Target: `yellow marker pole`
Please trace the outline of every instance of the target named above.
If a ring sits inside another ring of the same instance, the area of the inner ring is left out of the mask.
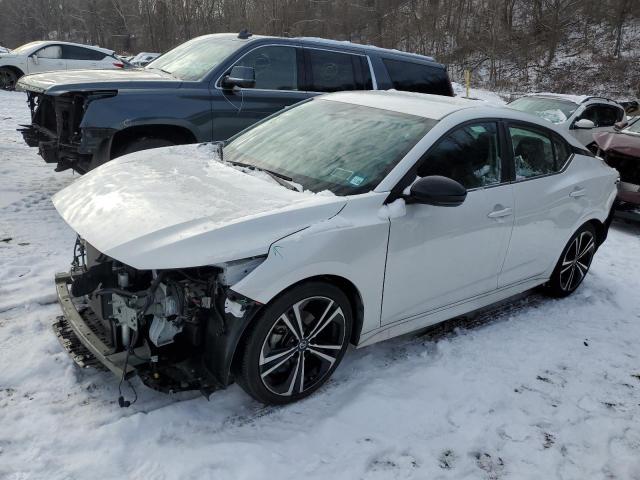
[[[471,74],[470,70],[466,69],[465,71],[464,69],[464,74],[466,86],[466,97],[469,98],[470,96],[470,82]]]

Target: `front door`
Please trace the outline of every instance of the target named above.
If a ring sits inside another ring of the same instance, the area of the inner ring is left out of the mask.
[[[596,127],[591,129],[583,129],[575,128],[575,123],[572,125],[571,132],[583,145],[588,146],[594,142],[593,134],[602,131],[611,131],[616,122],[621,121],[624,117],[624,110],[613,105],[601,104],[593,104],[588,106],[575,120],[586,119],[591,120]]]
[[[507,173],[503,171],[503,164],[498,123],[489,121],[481,121],[464,125],[446,135],[426,154],[417,171],[418,176],[443,175],[458,181],[468,189],[467,197],[462,205],[453,208],[414,204],[407,205],[405,216],[391,220],[383,299],[382,324],[387,324],[418,315],[496,290],[499,273],[506,253],[513,222],[513,196]]]
[[[35,56],[31,56],[28,60],[27,69],[29,74],[53,71],[66,70],[66,62],[62,57],[62,47],[59,45],[49,45],[35,52]]]
[[[302,77],[303,73],[301,49],[294,46],[273,45],[257,47],[240,58],[233,66],[244,66],[254,68],[256,81],[255,88],[224,89],[218,84],[212,87],[213,93],[213,140],[224,140],[262,119],[286,107],[308,98],[309,94],[302,89],[304,84]]]

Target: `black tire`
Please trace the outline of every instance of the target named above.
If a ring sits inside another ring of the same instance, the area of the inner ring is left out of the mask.
[[[597,238],[595,228],[590,224],[585,224],[573,235],[564,249],[558,261],[549,281],[545,286],[545,291],[550,295],[559,298],[566,297],[575,291],[582,282],[588,272],[594,255],[597,249]]]
[[[123,146],[124,147],[118,149],[112,157],[112,159],[139,151],[176,145],[175,143],[169,140],[153,137],[141,137],[131,141]]]
[[[353,320],[351,306],[347,297],[340,289],[330,284],[321,282],[308,282],[289,290],[269,304],[246,337],[243,347],[238,382],[247,393],[264,404],[286,404],[305,398],[323,385],[329,378],[341,361],[349,345]],[[297,307],[298,315],[294,314]]]
[[[18,79],[18,76],[15,71],[9,68],[4,67],[0,69],[0,90],[14,90],[16,83]]]

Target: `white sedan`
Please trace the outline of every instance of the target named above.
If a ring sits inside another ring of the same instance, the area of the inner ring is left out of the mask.
[[[172,147],[136,153],[112,161],[79,179],[53,197],[57,210],[78,235],[71,272],[57,275],[57,288],[63,313],[54,328],[66,347],[82,365],[102,364],[124,379],[136,373],[150,387],[165,391],[195,389],[210,392],[236,381],[260,402],[279,404],[301,399],[319,388],[338,366],[350,343],[359,348],[460,315],[539,286],[558,298],[572,293],[584,279],[595,253],[606,237],[619,174],[582,147],[574,138],[551,127],[548,122],[525,113],[466,100],[400,92],[335,93],[307,101],[258,123],[220,147],[209,145]]]
[[[124,68],[125,64],[115,56],[114,51],[98,47],[67,42],[51,41],[35,41],[21,46],[13,50],[5,52],[0,52],[0,89],[12,90],[18,79],[24,75],[51,71],[83,69],[113,69]]]

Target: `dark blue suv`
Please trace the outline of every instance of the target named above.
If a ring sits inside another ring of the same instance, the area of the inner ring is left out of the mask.
[[[86,70],[54,72],[23,76],[16,87],[27,92],[33,123],[21,129],[28,146],[39,146],[39,152],[46,162],[57,164],[58,171],[70,168],[83,173],[113,158],[136,151],[163,146],[227,139],[250,125],[283,108],[321,93],[350,90],[393,89],[450,96],[454,94],[445,67],[429,57],[357,44],[313,38],[284,38],[256,36],[243,31],[239,34],[214,34],[195,38],[166,53],[142,69],[115,71]]]

